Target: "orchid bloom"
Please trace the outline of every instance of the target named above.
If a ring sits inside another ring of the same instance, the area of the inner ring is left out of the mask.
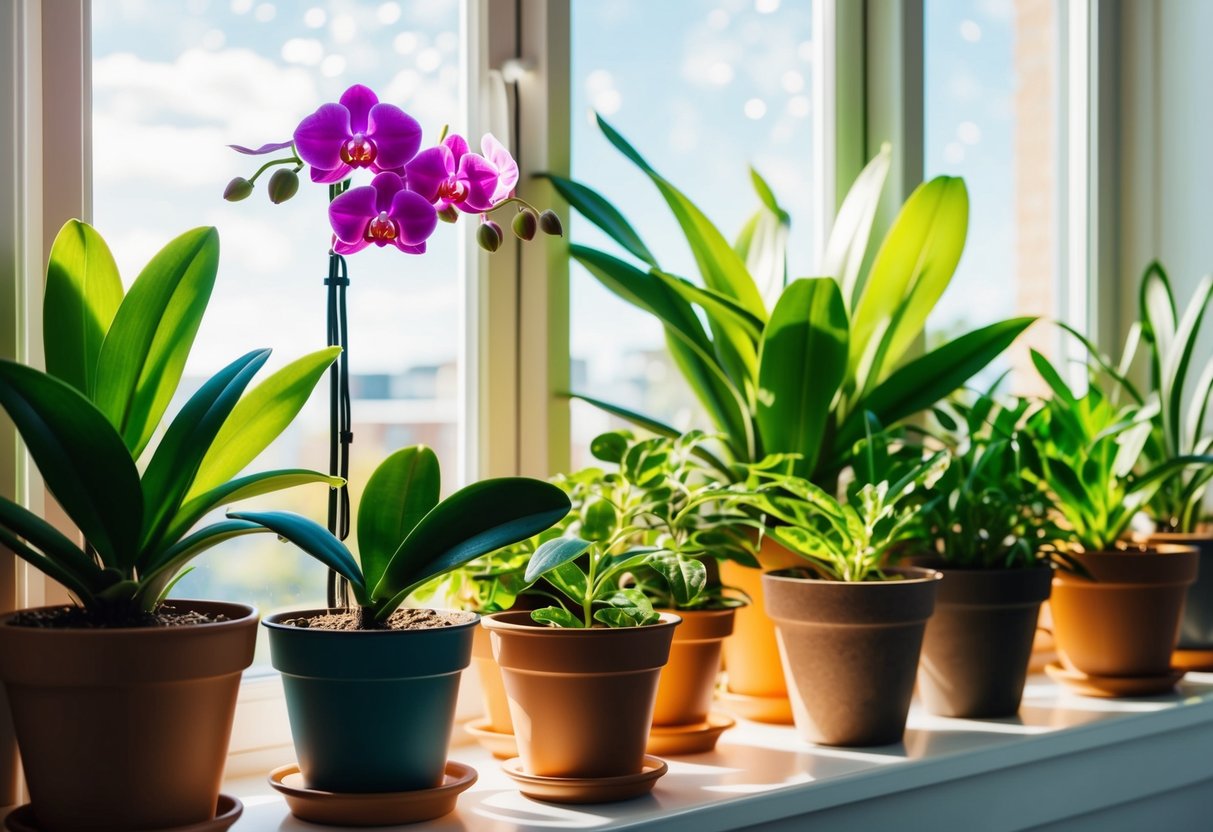
[[[467,213],[482,214],[512,195],[519,176],[518,165],[503,145],[489,133],[482,138],[482,155],[471,153],[465,138],[452,133],[442,144],[419,152],[405,167],[408,187],[434,204],[440,211],[452,206]]]
[[[353,188],[336,197],[329,205],[330,223],[336,238],[332,249],[338,254],[350,254],[360,251],[372,243],[382,247],[390,244],[407,253],[422,254],[426,249],[426,241],[436,228],[438,220],[434,206],[423,197],[407,189],[404,180],[395,173],[389,171],[378,174],[369,185]]]
[[[319,183],[335,183],[347,178],[355,168],[367,168],[376,173],[389,171],[403,176],[405,166],[416,154],[421,144],[422,130],[418,122],[398,107],[380,102],[373,91],[363,85],[354,85],[345,91],[339,102],[325,104],[300,122],[293,135],[296,154],[311,167],[312,180]]]

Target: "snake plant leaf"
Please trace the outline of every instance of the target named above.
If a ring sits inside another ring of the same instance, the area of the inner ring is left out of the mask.
[[[877,253],[855,306],[852,318],[850,372],[860,391],[864,393],[887,375],[922,331],[928,316],[952,278],[964,247],[968,221],[968,195],[963,179],[941,176],[919,186],[903,206]]]
[[[424,517],[439,503],[441,477],[438,459],[433,450],[425,446],[414,446],[401,449],[388,456],[376,469],[368,481],[362,496],[357,518],[357,536],[359,557],[366,584],[372,588],[378,583],[397,549]]]
[[[822,263],[822,273],[836,278],[840,283],[848,311],[854,310],[863,289],[860,276],[876,214],[891,165],[892,157],[891,144],[885,143],[878,154],[865,166],[848,192],[833,222]]]
[[[8,412],[49,490],[107,566],[119,567],[132,565],[137,550],[143,510],[138,471],[121,438],[100,411],[77,390],[65,382],[15,362],[0,360],[0,406]]]
[[[386,617],[413,588],[477,557],[526,539],[545,530],[565,516],[571,508],[571,500],[559,487],[543,481],[520,476],[484,480],[468,485],[441,502],[422,519],[395,552],[370,596],[379,604],[380,612]]]
[[[177,237],[156,254],[136,279],[116,313],[98,357],[96,382],[92,399],[122,435],[133,457],[137,459],[154,433],[176,389],[214,285],[220,246],[215,228],[197,228]]]
[[[834,398],[845,376],[848,351],[848,319],[838,284],[831,278],[798,279],[787,287],[773,311],[761,341],[757,419],[762,447],[802,455],[793,465],[806,478],[814,471],[822,448],[827,422]]]
[[[43,306],[43,342],[46,367],[49,374],[66,382],[88,397],[92,394],[101,348],[112,321],[123,299],[124,291],[113,256],[101,235],[90,225],[74,219],[66,223],[55,238],[49,257]]]
[[[82,604],[91,605],[95,602],[95,596],[85,579],[85,575],[65,567],[56,560],[30,546],[17,535],[0,523],[0,545],[10,550],[38,570],[59,583],[76,596]],[[93,572],[100,575],[100,571],[94,567]]]
[[[766,310],[757,286],[747,270],[744,262],[721,233],[710,221],[686,196],[651,167],[629,142],[601,117],[597,116],[597,123],[609,142],[641,169],[658,188],[682,229],[706,286],[733,298],[754,315],[764,318]]]
[[[539,546],[528,562],[523,579],[529,583],[534,582],[547,573],[583,555],[593,543],[576,538],[557,538],[546,542]]]
[[[142,484],[144,499],[144,519],[141,546],[145,553],[142,557],[150,557],[149,545],[157,542],[181,506],[208,448],[253,377],[269,357],[270,349],[251,351],[230,364],[212,377],[189,399],[171,423],[156,449],[144,473]]]
[[[625,217],[600,193],[583,184],[554,174],[546,173],[538,175],[550,181],[554,188],[570,205],[627,251],[649,266],[658,267],[657,260]]]
[[[258,512],[230,512],[226,515],[233,520],[241,520],[260,525],[295,545],[349,581],[360,604],[368,606],[369,600],[363,575],[354,557],[342,542],[324,527],[306,517],[290,512],[280,511]]]
[[[249,390],[233,408],[203,459],[186,499],[190,500],[220,486],[245,468],[277,438],[296,417],[308,400],[320,379],[340,353],[340,347],[333,346],[309,354],[286,365]]]
[[[208,513],[225,505],[258,496],[303,485],[324,483],[331,488],[341,487],[345,481],[341,478],[306,469],[279,469],[252,474],[232,480],[196,496],[185,500],[162,536],[162,540],[175,542]]]
[[[94,561],[71,540],[52,525],[24,507],[0,496],[0,528],[5,528],[25,541],[63,569],[75,575],[83,585],[93,587],[93,580],[100,571]]]
[[[265,525],[245,520],[226,520],[208,525],[177,541],[164,551],[154,567],[148,569],[135,598],[144,609],[152,609],[174,581],[181,568],[204,551],[233,538],[254,533],[265,533],[269,531]]]

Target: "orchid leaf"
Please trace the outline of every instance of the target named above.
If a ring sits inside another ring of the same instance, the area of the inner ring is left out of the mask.
[[[438,459],[433,450],[425,446],[414,446],[401,449],[388,456],[376,469],[367,482],[361,501],[357,519],[357,535],[359,556],[367,585],[373,587],[378,584],[397,549],[426,515],[439,503],[441,477]]]
[[[627,251],[649,266],[658,267],[657,260],[625,217],[602,195],[588,186],[554,174],[547,173],[538,175],[550,181],[554,188],[570,205]]]
[[[255,533],[265,533],[269,530],[264,525],[245,520],[224,520],[204,527],[177,541],[163,552],[141,581],[136,598],[145,609],[151,609],[171,586],[181,568],[206,550],[233,538]]]
[[[349,581],[359,602],[365,606],[368,599],[363,575],[353,556],[341,541],[325,528],[309,518],[286,511],[254,512],[229,512],[227,516],[233,520],[244,521],[260,525],[295,545]]]

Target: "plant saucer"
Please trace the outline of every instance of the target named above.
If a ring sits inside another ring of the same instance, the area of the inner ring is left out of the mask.
[[[1213,650],[1203,649],[1185,649],[1181,648],[1174,651],[1172,658],[1172,662],[1175,667],[1190,672],[1213,672]]]
[[[458,796],[476,782],[478,775],[473,767],[454,761],[447,761],[443,783],[433,788],[390,793],[336,793],[307,788],[297,764],[283,765],[269,774],[269,784],[284,796],[291,813],[298,819],[314,823],[341,826],[381,826],[412,823],[438,818],[454,810]]]
[[[1087,696],[1108,698],[1152,696],[1171,693],[1186,671],[1181,668],[1173,668],[1166,673],[1146,676],[1094,676],[1064,667],[1059,663],[1049,663],[1045,668],[1047,675],[1076,693]]]
[[[470,721],[464,725],[465,730],[484,748],[489,751],[495,758],[503,760],[518,756],[517,743],[514,734],[496,731],[491,728],[491,721],[488,717]]]
[[[794,723],[790,699],[785,696],[760,696],[738,693],[726,689],[718,691],[717,696],[725,708],[737,716],[754,721],[773,724],[790,725]]]
[[[240,817],[243,811],[243,803],[237,798],[221,793],[218,799],[215,818],[182,826],[168,827],[158,830],[148,830],[145,832],[222,832],[230,828]],[[42,832],[42,827],[38,825],[31,804],[26,804],[10,812],[5,819],[4,826],[8,832]]]
[[[521,758],[517,757],[509,759],[502,764],[503,771],[517,783],[522,794],[533,799],[552,803],[583,804],[610,803],[636,798],[650,792],[658,779],[668,771],[668,765],[658,757],[646,756],[640,773],[611,777],[589,778],[540,776],[526,773],[523,769]]]
[[[721,734],[735,725],[735,720],[726,714],[712,711],[704,722],[685,725],[655,725],[651,728],[646,749],[648,753],[659,755],[685,755],[709,752],[714,749]]]

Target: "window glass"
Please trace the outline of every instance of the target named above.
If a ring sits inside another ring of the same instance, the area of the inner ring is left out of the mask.
[[[93,0],[93,153],[95,224],[112,246],[127,286],[159,246],[188,228],[212,224],[219,229],[222,250],[218,280],[181,387],[186,396],[211,374],[250,349],[268,346],[275,352],[260,376],[325,344],[325,286],[329,229],[326,214],[327,188],[304,181],[296,198],[276,207],[267,201],[263,178],[250,199],[232,205],[220,197],[230,177],[250,175],[259,162],[226,148],[288,139],[299,119],[358,82],[414,115],[428,131],[458,121],[460,46],[457,0],[367,3],[216,0]],[[372,247],[350,257],[349,317],[354,429],[351,470],[353,500],[375,467],[392,449],[423,442],[435,448],[444,466],[446,491],[457,485],[456,444],[463,423],[456,396],[461,324],[455,232],[441,224],[423,258]],[[225,543],[203,555],[172,593],[178,597],[207,597],[251,602],[264,613],[324,604],[325,570],[305,555],[263,534]],[[328,470],[328,394],[326,378],[296,422],[252,468],[305,467]],[[327,510],[324,486],[309,486],[245,503],[297,511],[323,522]]]
[[[809,275],[817,258],[812,248],[812,122],[815,106],[811,90],[815,48],[811,29],[812,5],[802,0],[685,0],[677,2],[572,0],[572,177],[598,190],[626,216],[666,270],[698,281],[694,261],[674,218],[652,183],[608,143],[594,122],[595,111],[606,119],[667,179],[689,196],[731,241],[759,205],[750,181],[749,164],[765,177],[792,218],[789,248],[789,275]],[[653,319],[614,296],[575,262],[571,270],[572,389],[657,417],[680,427],[708,425],[697,412],[693,397],[666,353],[661,328]],[[574,401],[572,413],[573,462],[587,464],[591,437],[616,423],[592,407]],[[619,254],[617,248],[585,220],[573,216],[570,239]]]
[[[970,197],[970,223],[965,253],[954,279],[929,321],[929,339],[936,342],[1013,315],[1057,316],[1059,305],[1059,225],[1058,12],[1056,0],[925,0],[925,167],[927,177],[944,173],[965,177]],[[1011,387],[1018,392],[1032,392],[1039,383],[1028,357],[1029,346],[1055,355],[1058,340],[1052,327],[1037,325],[984,375],[990,380],[1009,367],[1014,370]]]

